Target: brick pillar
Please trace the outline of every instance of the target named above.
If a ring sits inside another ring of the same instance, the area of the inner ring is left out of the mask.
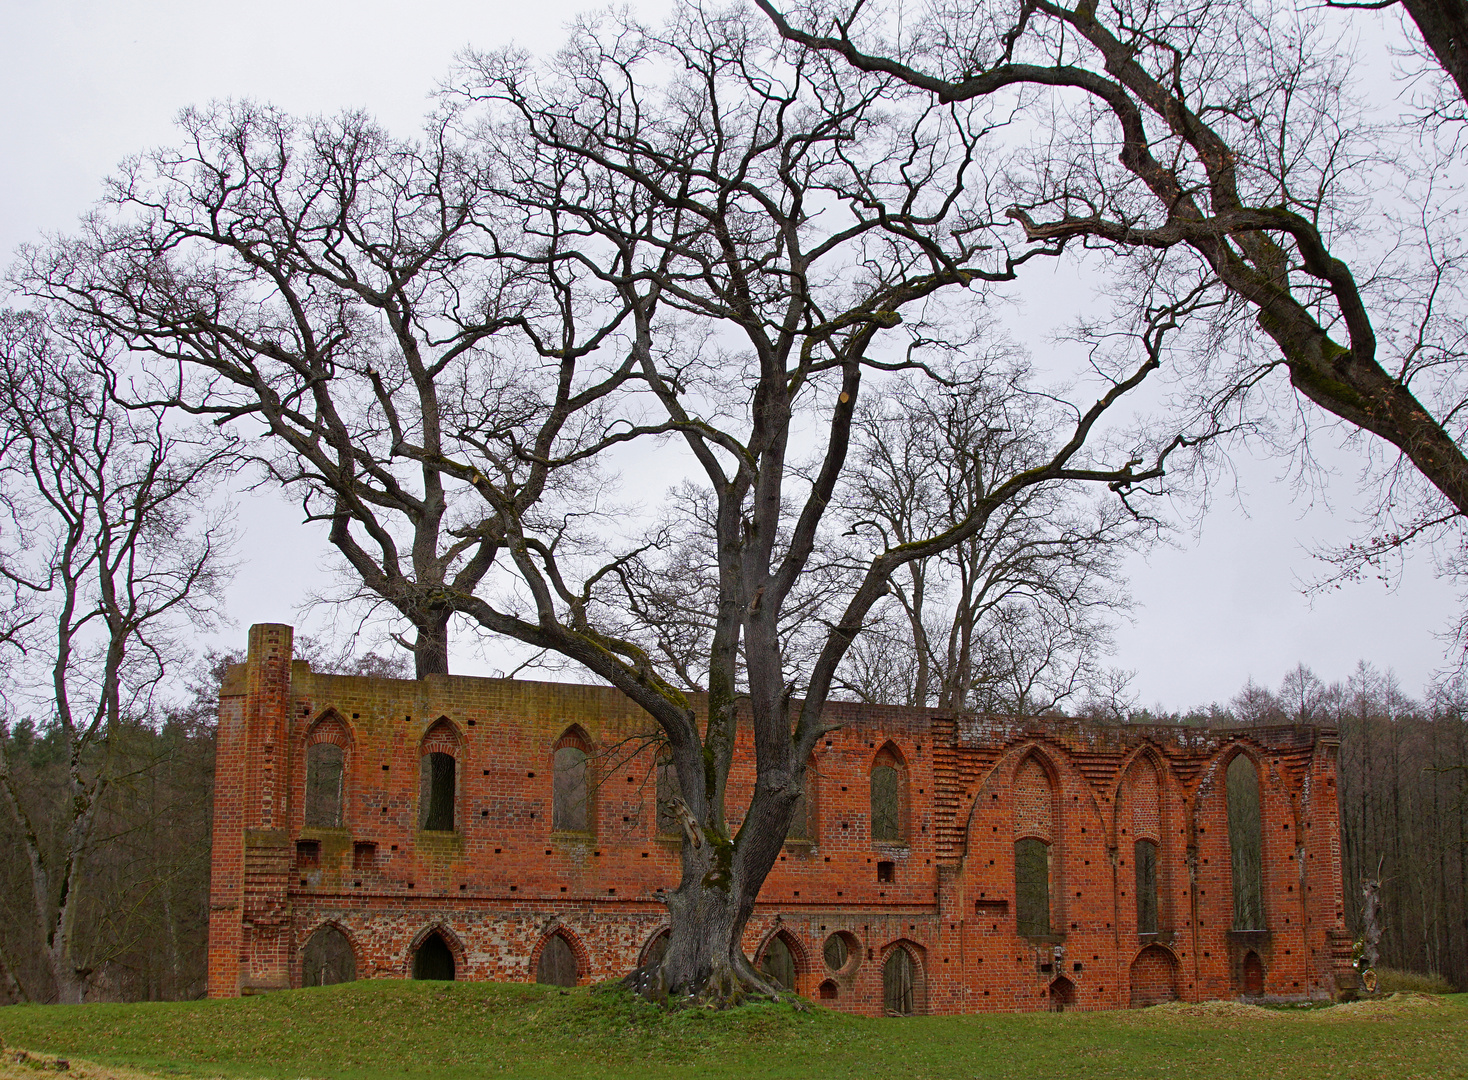
[[[289,985],[289,908],[286,892],[290,864],[288,719],[291,702],[292,627],[280,624],[261,624],[251,627],[246,664],[229,669],[222,689],[217,740],[209,953],[209,997],[223,997]]]
[[[1317,740],[1311,762],[1307,811],[1311,826],[1305,843],[1306,890],[1307,945],[1321,990],[1335,998],[1358,987],[1358,978],[1351,961],[1352,940],[1344,920],[1340,813],[1336,763],[1340,741],[1334,731],[1324,731]]]

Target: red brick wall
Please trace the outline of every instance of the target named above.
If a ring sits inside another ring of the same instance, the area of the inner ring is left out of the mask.
[[[1081,1008],[1120,1008],[1168,991],[1188,1000],[1237,996],[1246,951],[1262,957],[1267,995],[1285,998],[1329,997],[1344,977],[1333,732],[1297,727],[1230,732],[1164,727],[1106,727],[1065,719],[1024,722],[833,702],[825,718],[841,725],[817,746],[810,840],[788,842],[765,885],[744,942],[754,959],[778,933],[796,958],[797,990],[814,998],[829,980],[834,1008],[880,1013],[883,960],[900,946],[916,961],[921,1009],[940,1013],[1047,1008],[1059,993]],[[659,891],[677,885],[678,839],[657,836],[655,763],[650,750],[628,758],[626,749],[652,722],[618,693],[606,687],[437,676],[417,682],[317,675],[290,657],[290,627],[253,627],[249,662],[229,673],[221,701],[210,941],[210,995],[223,996],[301,983],[301,952],[312,933],[329,923],[347,936],[361,977],[406,977],[416,945],[437,930],[448,943],[460,978],[532,981],[539,951],[552,933],[569,941],[585,982],[624,975],[667,923]],[[1232,896],[1222,772],[1238,751],[1262,764],[1266,932],[1243,939],[1231,934]],[[1030,942],[1015,933],[1013,844],[1027,834],[1052,842],[1052,938]],[[571,730],[593,753],[592,829],[571,834],[551,830],[553,748]],[[323,738],[344,747],[343,827],[305,828],[306,745]],[[418,832],[419,758],[434,749],[457,760],[455,832]],[[871,841],[869,776],[875,763],[900,762],[902,840]],[[1137,934],[1132,859],[1137,835],[1158,840],[1159,934]],[[737,824],[754,780],[745,744],[728,786],[730,817]],[[851,935],[852,959],[836,973],[824,964],[823,942],[836,931]],[[296,842],[318,842],[319,866],[297,865]],[[374,866],[354,869],[354,843],[376,844]],[[894,864],[891,882],[877,880],[881,862]]]

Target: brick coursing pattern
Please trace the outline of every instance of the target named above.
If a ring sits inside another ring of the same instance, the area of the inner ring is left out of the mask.
[[[1101,725],[1065,718],[1011,719],[833,701],[824,718],[840,727],[823,737],[814,758],[819,796],[810,800],[810,838],[787,843],[765,884],[743,943],[755,960],[778,934],[795,957],[796,989],[830,1007],[874,1015],[882,1013],[882,966],[895,947],[911,955],[920,1012],[1121,1008],[1174,997],[1189,1001],[1240,996],[1250,952],[1262,963],[1266,999],[1327,999],[1353,983],[1342,906],[1334,731],[1307,725],[1241,730]],[[251,628],[248,661],[227,673],[220,700],[209,959],[211,997],[302,985],[303,946],[324,925],[341,930],[355,954],[358,977],[411,977],[414,948],[436,932],[450,946],[459,979],[532,981],[540,951],[553,934],[569,942],[582,983],[619,977],[637,964],[668,923],[660,895],[678,881],[679,839],[657,834],[655,751],[635,749],[653,725],[629,700],[608,687],[442,676],[415,681],[320,675],[292,657],[292,628],[269,623]],[[1224,775],[1231,758],[1242,752],[1258,768],[1262,795],[1265,931],[1234,933]],[[1042,835],[1051,846],[1051,936],[1029,941],[1015,932],[1014,841]],[[552,831],[552,755],[568,734],[592,754],[591,829],[565,834]],[[330,740],[345,750],[341,828],[305,827],[306,747]],[[420,755],[449,752],[457,759],[454,832],[419,832]],[[874,765],[896,759],[901,765],[901,841],[876,844],[871,840],[870,776]],[[1157,840],[1158,933],[1137,933],[1133,855],[1137,835]],[[742,744],[729,784],[730,816],[738,818],[753,783],[749,746]],[[837,931],[850,936],[849,960],[839,972],[827,969],[823,945]],[[317,841],[317,865],[296,865],[297,840]],[[358,844],[375,844],[370,867],[353,865]],[[878,862],[893,863],[891,881],[878,881]]]

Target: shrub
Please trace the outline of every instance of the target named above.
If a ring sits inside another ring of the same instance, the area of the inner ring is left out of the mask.
[[[1396,992],[1417,992],[1435,994],[1446,994],[1454,992],[1454,988],[1442,975],[1412,972],[1389,968],[1376,968],[1379,982],[1378,992],[1384,995]]]

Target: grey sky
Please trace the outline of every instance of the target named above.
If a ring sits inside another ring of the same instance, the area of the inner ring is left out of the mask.
[[[410,5],[373,0],[267,0],[251,4],[3,0],[0,40],[0,208],[0,249],[7,253],[44,230],[67,229],[97,195],[101,178],[125,155],[173,140],[172,118],[182,106],[227,97],[265,99],[297,114],[363,108],[400,133],[412,132],[427,105],[427,95],[464,45],[490,49],[513,41],[541,53],[558,45],[566,19],[587,6],[578,0],[541,0],[533,5],[426,0]],[[1242,505],[1219,497],[1197,540],[1183,533],[1180,546],[1131,562],[1131,583],[1139,604],[1134,624],[1121,627],[1116,664],[1137,670],[1135,688],[1144,703],[1176,708],[1230,697],[1248,677],[1272,686],[1301,660],[1325,678],[1344,677],[1359,657],[1396,670],[1407,689],[1416,692],[1444,662],[1444,645],[1435,637],[1453,621],[1458,601],[1425,558],[1410,566],[1395,592],[1377,583],[1356,585],[1311,601],[1300,594],[1299,581],[1320,573],[1308,550],[1355,536],[1353,461],[1340,454],[1327,505],[1307,505],[1280,479],[1283,463],[1240,461]],[[223,643],[242,643],[244,626],[257,621],[293,621],[296,606],[317,579],[326,554],[318,533],[296,524],[300,516],[271,497],[256,496],[242,500],[242,566],[229,608],[237,627],[220,636]],[[1038,268],[1048,296],[1087,295],[1094,287],[1063,265]],[[645,1],[636,8],[652,18],[667,5]],[[460,671],[478,665],[461,656]]]

